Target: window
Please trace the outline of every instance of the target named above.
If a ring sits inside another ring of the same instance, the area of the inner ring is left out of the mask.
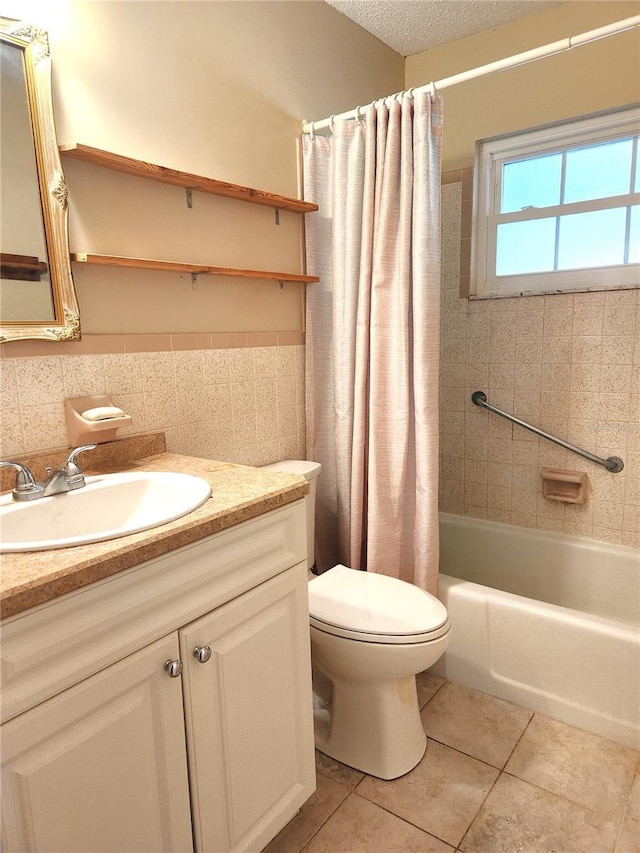
[[[596,290],[640,286],[640,107],[630,107],[616,111],[481,141],[476,146],[474,205],[474,242],[472,254],[471,297],[493,297],[554,292]]]

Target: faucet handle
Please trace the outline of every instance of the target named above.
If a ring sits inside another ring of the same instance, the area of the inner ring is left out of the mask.
[[[77,463],[77,458],[80,453],[91,450],[96,449],[97,445],[95,444],[88,444],[90,445],[85,445],[72,449],[67,459],[66,465],[69,466],[73,465],[77,467],[79,472],[81,473],[81,469],[79,467]]]
[[[81,487],[85,484],[83,470],[77,462],[78,455],[83,452],[95,449],[97,446],[95,443],[90,445],[84,445],[73,449],[70,453],[63,469],[68,483],[77,488]]]
[[[31,471],[25,466],[19,463],[8,460],[0,462],[0,467],[13,467],[16,471],[16,476],[14,488],[12,492],[13,499],[17,501],[26,501],[35,499],[42,496],[44,489],[36,481]]]

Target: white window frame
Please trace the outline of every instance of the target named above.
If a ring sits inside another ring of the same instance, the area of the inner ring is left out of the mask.
[[[558,215],[640,204],[640,192],[544,208],[532,208],[511,213],[500,214],[502,167],[505,163],[563,151],[568,149],[638,134],[640,127],[640,106],[633,106],[477,141],[475,155],[470,289],[469,298],[494,298],[551,293],[633,288],[640,286],[640,263],[505,276],[495,276],[497,228],[499,223],[552,217]],[[640,159],[640,144],[636,155]]]

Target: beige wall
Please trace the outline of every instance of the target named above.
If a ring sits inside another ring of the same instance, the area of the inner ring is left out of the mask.
[[[640,100],[640,30],[636,29],[549,58],[452,87],[443,91],[445,107],[443,151],[443,170],[472,166],[475,140],[574,116],[585,114]],[[573,1],[497,28],[406,58],[406,87],[419,86],[567,37],[573,36],[640,13],[640,2],[585,2]]]
[[[321,0],[301,2],[159,2],[70,2],[55,5],[42,23],[49,28],[54,70],[53,84],[58,135],[60,142],[79,142],[178,169],[291,196],[298,195],[296,143],[302,118],[322,117],[403,87],[404,60]],[[183,191],[65,160],[64,165],[70,192],[70,249],[208,263],[221,266],[297,272],[301,269],[301,217],[284,211],[279,228],[270,209],[194,194],[194,210],[187,210]],[[188,276],[75,266],[83,333],[273,331],[302,329],[304,287],[288,283],[282,291],[275,282],[200,277],[195,291]]]

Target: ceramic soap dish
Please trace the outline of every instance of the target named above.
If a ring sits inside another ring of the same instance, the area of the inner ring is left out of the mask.
[[[130,426],[133,418],[114,405],[111,397],[107,395],[92,395],[83,397],[65,398],[65,416],[70,446],[75,447],[88,444],[98,444],[113,441],[119,428]]]

